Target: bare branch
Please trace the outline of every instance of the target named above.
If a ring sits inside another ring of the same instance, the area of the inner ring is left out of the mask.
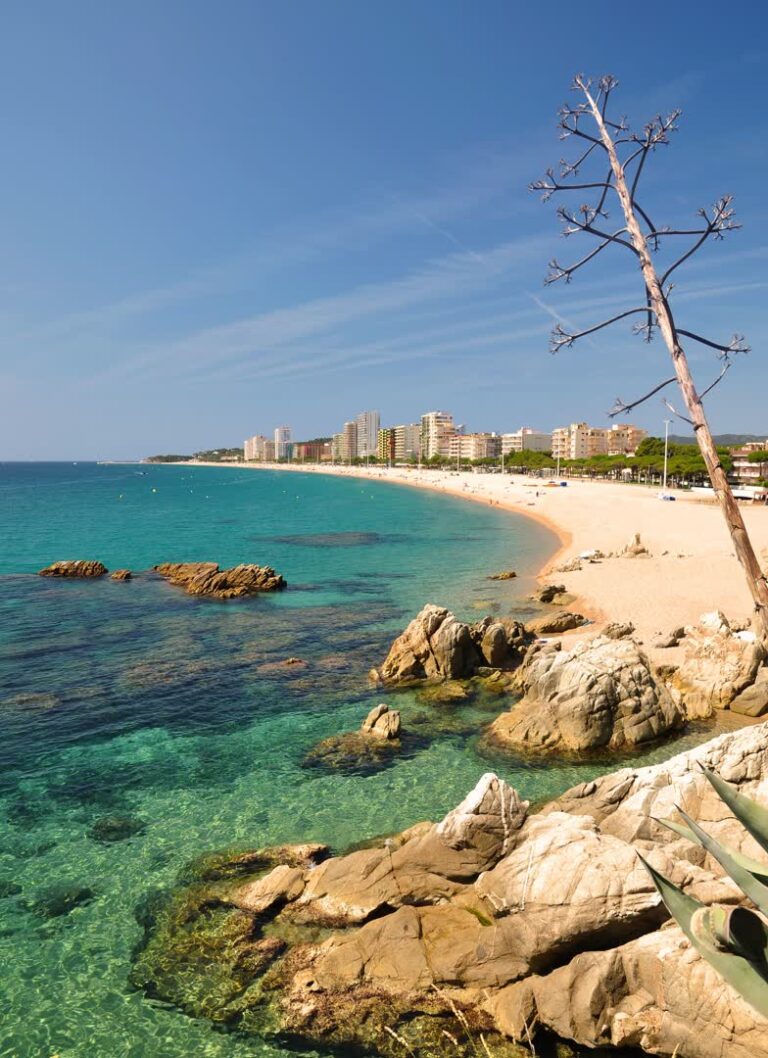
[[[678,418],[687,423],[696,429],[696,428],[692,420],[684,416],[677,411],[670,403],[670,402],[665,399],[662,401],[669,411]]]
[[[700,399],[702,399],[716,387],[725,375],[732,365],[730,361],[726,360],[723,365],[719,375],[700,395]]]
[[[732,354],[749,353],[751,350],[743,335],[735,334],[733,335],[729,344],[716,343],[697,334],[683,329],[677,328],[677,333],[716,350],[722,355],[726,357]]]
[[[567,237],[580,231],[588,233],[623,246],[629,249],[637,256],[637,252],[632,243],[618,236],[627,232],[627,227],[622,227],[612,234],[593,227],[591,222],[595,215],[594,207],[582,206],[581,211],[586,219],[582,222],[564,207],[558,208],[557,213],[559,219],[571,227],[566,227],[563,231],[563,235]]]
[[[734,211],[731,206],[732,196],[728,195],[718,200],[714,205],[712,218],[710,219],[705,209],[699,210],[699,214],[707,220],[707,225],[701,232],[699,239],[676,261],[669,267],[660,279],[660,284],[663,286],[671,274],[700,248],[710,235],[719,239],[723,239],[723,232],[737,229],[742,226],[734,221]]]
[[[605,320],[590,328],[580,332],[572,333],[566,332],[561,324],[557,324],[551,333],[550,352],[555,353],[564,346],[570,347],[578,340],[596,332],[622,319],[634,314],[648,311],[647,306],[641,306],[623,312],[615,316]]]
[[[676,381],[676,375],[659,384],[643,396],[630,403],[623,402],[621,398],[617,397],[613,408],[608,414],[608,418],[613,418],[622,413],[628,413],[632,410],[645,402],[661,390]]]
[[[606,240],[601,243],[592,251],[584,257],[572,265],[565,267],[561,266],[555,258],[549,263],[550,271],[544,281],[546,286],[563,279],[565,279],[566,283],[570,282],[572,275],[579,269],[599,254],[607,246],[611,244],[611,240]]]

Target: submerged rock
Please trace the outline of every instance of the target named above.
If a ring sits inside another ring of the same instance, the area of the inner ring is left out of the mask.
[[[93,560],[65,560],[55,562],[39,571],[38,575],[48,577],[77,578],[97,578],[105,575],[109,570],[101,562]]]
[[[121,841],[143,833],[146,828],[146,823],[137,817],[121,816],[105,816],[96,820],[89,831],[89,837],[98,842],[106,844]]]
[[[655,739],[683,725],[683,716],[664,687],[656,684],[647,660],[633,641],[626,639],[613,640],[599,637],[568,651],[544,650],[534,655],[523,674],[524,697],[512,710],[501,715],[491,726],[487,735],[489,741],[505,748],[539,751],[633,747]]]
[[[73,884],[68,885],[64,884],[41,890],[27,905],[28,909],[38,916],[45,918],[53,918],[67,915],[76,908],[91,902],[95,898],[95,893],[90,887]]]
[[[111,574],[110,579],[117,581],[126,581],[132,579],[132,572],[128,569],[118,569]]]
[[[503,581],[517,578],[517,572],[513,570],[506,570],[489,576],[488,579],[498,581]]]
[[[225,599],[236,598],[264,592],[270,592],[284,589],[288,585],[283,577],[270,567],[251,564],[243,564],[227,569],[221,570],[218,564],[210,562],[198,563],[164,563],[154,566],[153,570],[170,581],[173,585],[181,586],[191,595]]]
[[[429,604],[410,623],[405,630],[394,642],[383,664],[371,672],[371,677],[388,686],[423,681],[461,680],[471,677],[484,667],[513,669],[520,663],[531,640],[521,623],[512,620],[502,621],[488,617],[471,625],[461,622],[449,610]]]
[[[323,767],[328,769],[355,772],[373,770],[388,763],[401,748],[400,736],[401,728],[400,713],[381,703],[370,711],[359,731],[330,736],[322,740],[307,753],[303,761],[304,767]]]

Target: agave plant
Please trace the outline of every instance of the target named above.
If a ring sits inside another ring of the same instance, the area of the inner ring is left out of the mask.
[[[660,819],[660,823],[681,836],[700,845],[717,860],[758,910],[740,906],[705,905],[686,894],[656,870],[641,856],[641,860],[651,876],[667,909],[696,949],[741,996],[763,1016],[768,1017],[768,884],[768,866],[723,845],[711,837],[680,808],[676,807],[684,822]],[[701,769],[723,801],[751,836],[768,852],[768,809],[733,789],[719,777],[705,768]]]

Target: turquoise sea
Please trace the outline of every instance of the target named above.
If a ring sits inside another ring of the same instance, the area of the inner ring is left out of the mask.
[[[461,708],[425,707],[412,692],[390,696],[410,728],[419,732],[403,756],[373,774],[328,774],[302,765],[307,749],[329,734],[355,729],[381,695],[367,685],[366,672],[383,657],[393,636],[427,601],[444,604],[470,620],[487,613],[526,615],[532,576],[557,546],[553,535],[530,520],[480,505],[405,487],[316,475],[229,468],[71,464],[0,464],[0,1057],[7,1058],[233,1058],[281,1052],[271,1044],[222,1033],[132,991],[127,982],[132,950],[142,935],[135,915],[150,892],[170,886],[183,865],[204,850],[316,839],[341,849],[353,842],[443,814],[461,799],[485,769],[494,768],[531,800],[540,801],[617,764],[615,760],[540,764],[480,756],[473,732],[500,710],[496,701]],[[33,575],[52,560],[87,557],[140,572],[161,561],[256,562],[275,566],[290,584],[283,594],[223,603],[195,599],[144,572],[131,581],[53,581]],[[643,762],[662,759],[705,736],[699,732],[643,755]],[[121,840],[107,840],[113,818],[130,819],[137,831]],[[489,582],[487,574],[512,567],[521,574],[516,582]],[[279,667],[288,655],[302,658],[306,666]]]

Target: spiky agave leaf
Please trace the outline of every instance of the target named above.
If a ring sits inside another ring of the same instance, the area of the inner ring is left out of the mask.
[[[748,870],[736,861],[723,846],[708,834],[680,808],[676,808],[688,825],[698,843],[717,860],[739,887],[759,909],[764,914],[768,914],[768,887],[761,882]]]
[[[731,810],[738,820],[763,849],[768,853],[768,809],[756,801],[737,791],[720,777],[702,765],[700,765],[704,774],[722,800]]]
[[[760,880],[768,882],[768,864],[760,862],[726,845],[721,846],[735,862],[739,864]],[[695,844],[700,844],[694,832],[688,827],[683,824],[671,819],[654,817],[654,821],[689,841]]]
[[[768,1017],[768,962],[765,957],[768,946],[768,927],[762,917],[745,908],[726,908],[721,909],[710,908],[684,893],[653,867],[638,853],[639,858],[649,873],[667,909],[698,952],[748,1003],[764,1017]],[[733,917],[733,912],[739,912],[738,918]]]

